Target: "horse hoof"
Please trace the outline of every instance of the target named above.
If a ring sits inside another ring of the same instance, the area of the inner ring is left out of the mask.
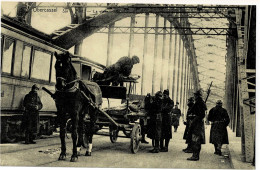
[[[86,151],[85,156],[91,156],[91,152]]]
[[[78,150],[77,152],[77,156],[80,156],[80,152]]]
[[[72,156],[70,162],[75,162],[79,159],[78,158],[77,156]]]
[[[66,154],[60,154],[59,158],[57,159],[60,160],[65,160],[66,158]]]

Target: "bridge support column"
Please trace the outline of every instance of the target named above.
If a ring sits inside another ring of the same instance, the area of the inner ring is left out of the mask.
[[[176,86],[176,80],[175,82],[176,77],[175,74],[176,76],[177,62],[177,47],[176,49],[178,41],[178,36],[177,31],[175,28],[174,40],[175,38],[174,43],[174,56],[173,63],[174,61],[173,68],[173,73],[172,77],[173,75],[172,90],[172,98],[176,104],[176,100],[177,101],[175,92]]]
[[[148,42],[147,44],[148,37],[147,30],[148,30],[147,28],[149,24],[149,13],[146,13],[145,16],[145,25],[144,40],[143,55],[142,71],[141,84],[141,95],[145,95],[144,93],[146,92],[145,85],[145,77],[144,77],[146,74],[146,65],[145,65],[147,62],[146,63],[147,59],[147,52]]]
[[[162,54],[162,61],[161,66],[162,64],[161,71],[161,76],[160,87],[160,91],[162,91],[163,93],[164,88],[163,90],[164,84],[166,80],[165,81],[164,67],[166,67],[165,63],[166,65],[165,59],[166,61],[165,52],[166,36],[166,22],[167,22],[166,18],[164,18],[164,22],[163,35],[163,39]]]
[[[133,53],[132,55],[132,51],[134,46],[134,34],[135,20],[135,16],[133,16],[131,17],[130,30],[129,44],[129,48],[128,55],[130,57],[132,57]]]
[[[111,57],[113,56],[111,56],[113,48],[113,39],[114,33],[113,35],[114,29],[114,23],[113,23],[109,25],[108,36],[107,52],[107,57],[106,66],[108,66],[112,64],[112,59]]]
[[[186,89],[187,83],[187,64],[188,64],[187,60],[188,56],[186,51],[184,58],[185,56],[185,62],[184,73],[184,77],[183,90],[184,88],[183,93],[183,101],[182,99],[183,107],[183,113],[187,112],[186,111],[186,107],[187,109],[186,105],[187,97],[186,92],[187,94],[187,87]]]
[[[169,45],[169,60],[168,69],[167,88],[171,94],[173,96],[173,91],[172,93],[173,89],[172,91],[173,87],[173,80],[172,82],[173,78],[172,74],[173,72],[173,66],[174,68],[173,63],[172,48],[172,23],[170,23],[170,30]],[[172,83],[172,87],[171,85]],[[173,97],[172,98],[173,101]]]
[[[157,55],[158,39],[158,34],[159,20],[159,16],[160,15],[156,14],[156,18],[155,31],[155,36],[154,51],[154,57],[153,70],[152,85],[152,95],[156,94],[155,93],[155,84],[156,80],[157,68]]]
[[[182,112],[184,107],[183,106],[182,100],[183,102],[183,95],[184,81],[183,82],[184,78],[184,71],[185,57],[186,53],[185,52],[185,43],[183,39],[182,44],[182,56],[181,54],[182,60],[181,58],[182,62],[180,77],[181,78],[180,83],[180,98],[179,103],[180,101],[180,107],[181,105],[180,109],[182,109]]]
[[[176,91],[177,89],[176,96],[176,102],[179,102],[180,104],[180,96],[179,98],[180,94],[180,69],[181,71],[180,66],[181,62],[180,64],[182,53],[181,55],[182,50],[180,49],[184,48],[182,46],[182,39],[180,34],[179,36],[179,49],[178,58],[177,73],[177,87]]]

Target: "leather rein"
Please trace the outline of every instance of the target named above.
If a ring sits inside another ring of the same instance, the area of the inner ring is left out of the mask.
[[[65,90],[58,90],[56,87],[56,91],[61,92],[77,92],[75,91],[79,89],[79,80],[81,79],[78,78],[70,82],[66,83],[65,79],[66,81],[66,79],[62,77],[57,77],[57,79],[61,79],[65,81],[64,84],[65,82],[65,88],[68,84],[69,85],[73,83],[75,84],[70,88]]]

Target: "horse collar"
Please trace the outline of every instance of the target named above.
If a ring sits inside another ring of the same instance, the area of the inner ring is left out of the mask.
[[[76,80],[74,80],[68,83],[66,83],[66,85],[74,83],[74,84],[71,88],[64,90],[58,90],[56,87],[56,91],[63,92],[71,92],[69,93],[74,92],[76,92],[79,88],[79,83],[77,78]]]

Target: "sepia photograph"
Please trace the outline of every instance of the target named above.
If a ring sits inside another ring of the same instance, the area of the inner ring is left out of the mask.
[[[1,1],[1,62],[0,167],[62,167],[101,168],[218,169],[257,169],[255,158],[256,154],[256,68],[257,26],[257,3],[252,1],[236,3],[221,1],[198,2],[192,1],[131,1],[93,0],[77,1]]]

